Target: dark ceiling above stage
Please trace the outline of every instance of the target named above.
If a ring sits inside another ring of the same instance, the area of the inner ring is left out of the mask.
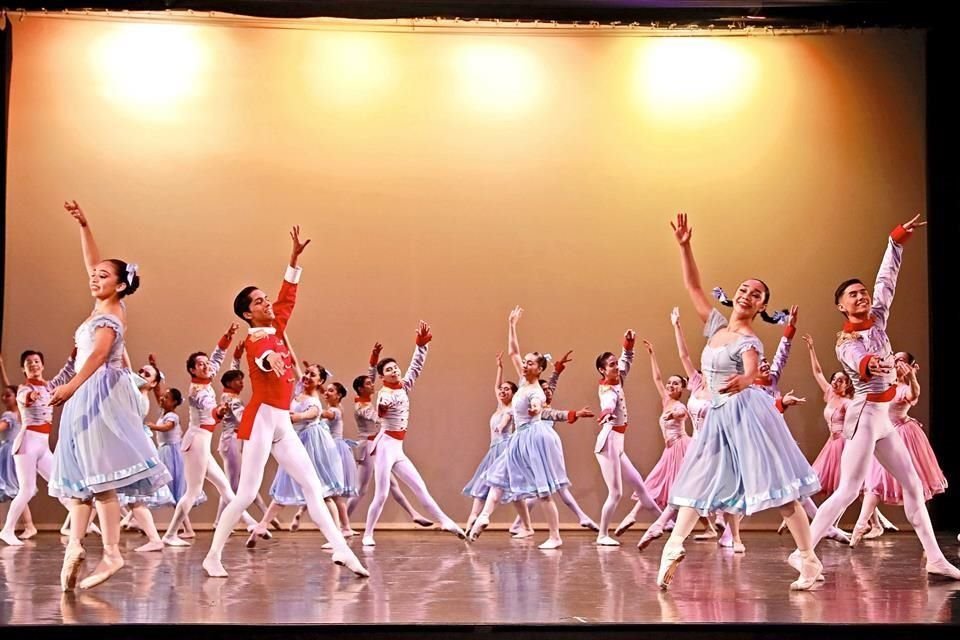
[[[317,17],[390,18],[435,17],[472,19],[531,20],[570,22],[577,21],[660,23],[720,25],[747,20],[755,24],[790,27],[823,25],[844,26],[890,26],[921,27],[933,25],[946,19],[950,0],[897,2],[843,0],[745,1],[671,0],[430,0],[393,1],[373,0],[167,0],[82,0],[78,2],[51,0],[0,0],[0,4],[9,4],[10,8],[45,9],[51,10],[91,8],[105,9],[156,10],[170,9],[225,12],[264,17]]]

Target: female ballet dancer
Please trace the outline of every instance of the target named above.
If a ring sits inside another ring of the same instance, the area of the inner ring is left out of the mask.
[[[391,474],[395,473],[398,479],[409,487],[428,512],[439,521],[441,529],[464,539],[466,534],[449,516],[442,511],[428,490],[419,472],[403,451],[403,442],[408,428],[410,409],[409,394],[422,370],[432,336],[428,325],[421,320],[416,333],[416,347],[409,367],[404,375],[394,358],[383,358],[377,364],[377,371],[384,382],[377,399],[377,410],[382,429],[372,442],[370,453],[374,458],[375,494],[369,508],[362,542],[364,546],[375,546],[374,529],[381,514],[389,492]]]
[[[490,522],[490,517],[500,501],[516,502],[521,519],[529,520],[522,500],[532,497],[539,499],[543,504],[549,527],[549,538],[538,548],[555,549],[562,545],[559,530],[559,515],[551,495],[561,487],[569,484],[558,435],[540,418],[546,397],[538,381],[547,363],[546,358],[536,351],[521,356],[517,335],[517,325],[523,310],[518,306],[510,312],[508,327],[508,354],[523,381],[512,399],[512,406],[515,434],[509,441],[507,448],[491,466],[485,478],[491,487],[483,509],[474,522],[469,534],[470,540],[476,540]],[[567,411],[568,421],[573,422],[579,417],[589,417],[594,415],[586,408],[579,411]]]
[[[836,354],[854,387],[854,398],[847,410],[844,423],[845,444],[841,459],[840,483],[836,490],[820,507],[811,527],[813,543],[817,543],[860,493],[874,456],[902,484],[904,510],[926,553],[926,572],[960,580],[960,570],[949,562],[939,548],[923,498],[923,485],[911,460],[909,451],[890,419],[889,402],[895,398],[897,389],[893,363],[894,356],[886,330],[902,258],[903,245],[916,229],[927,224],[917,215],[891,232],[877,276],[872,297],[860,279],[850,279],[840,283],[835,292],[835,304],[846,320],[836,346]]]
[[[0,532],[0,540],[10,546],[19,546],[23,544],[14,533],[17,523],[30,501],[37,492],[37,474],[49,483],[54,459],[49,443],[53,415],[52,396],[56,388],[69,382],[75,375],[75,354],[71,354],[61,371],[50,381],[43,380],[44,356],[39,351],[27,350],[21,354],[20,362],[26,380],[18,389],[16,398],[22,421],[22,427],[11,445],[16,473],[18,490],[10,505],[4,526]],[[24,533],[28,539],[36,534],[36,528],[28,528]]]
[[[571,355],[573,351],[568,351],[563,357],[553,363],[553,372],[548,380],[539,379],[546,399],[540,417],[550,428],[556,430],[557,423],[568,423],[567,413],[554,411],[551,405],[558,385],[559,379],[567,364],[572,361]],[[556,492],[562,502],[576,517],[581,528],[599,532],[600,527],[580,506],[570,489],[570,485],[566,485],[559,488]],[[529,527],[529,517],[524,521],[524,516],[518,515],[509,529],[509,533],[520,539],[534,535],[534,530]],[[525,500],[527,512],[531,513],[540,502],[539,498],[529,498]],[[563,454],[563,444],[558,432],[561,456]],[[550,354],[545,354],[545,358],[550,361]]]
[[[233,322],[220,340],[210,356],[200,351],[190,354],[186,362],[186,368],[191,377],[187,400],[189,416],[188,429],[182,439],[181,448],[183,455],[186,491],[177,503],[174,513],[163,537],[163,542],[169,546],[191,546],[176,534],[200,497],[205,479],[211,483],[223,499],[232,500],[235,495],[223,471],[212,454],[213,433],[225,410],[218,404],[212,380],[219,370],[229,347],[239,327]],[[249,530],[266,539],[272,536],[245,511],[241,516]]]
[[[320,391],[328,374],[319,364],[307,365],[300,377],[300,382],[290,406],[290,417],[292,425],[310,460],[312,468],[319,481],[320,495],[331,515],[336,514],[336,507],[333,503],[333,498],[343,487],[343,473],[341,460],[332,435],[321,423],[322,402],[320,398]],[[308,503],[301,487],[287,471],[279,467],[269,492],[272,500],[260,523],[261,528],[276,518],[283,506],[303,507]],[[290,527],[290,531],[298,531],[302,512],[299,508]],[[256,540],[252,535],[246,546],[253,547]]]
[[[169,482],[170,477],[144,432],[136,388],[130,382],[129,364],[125,362],[124,338],[127,330],[124,298],[134,293],[141,285],[137,266],[117,259],[102,260],[83,210],[74,202],[63,205],[80,226],[81,245],[91,293],[95,300],[94,310],[75,332],[77,372],[69,381],[53,390],[50,405],[63,405],[51,475],[48,484],[50,496],[70,499],[71,528],[61,573],[61,586],[64,591],[90,588],[103,582],[123,567],[124,561],[119,549],[120,531],[120,506],[117,493],[143,494],[152,492]],[[93,573],[77,583],[85,552],[81,543],[94,507],[98,513],[103,541],[103,557]]]
[[[377,408],[373,401],[373,395],[376,390],[375,384],[377,373],[376,366],[383,346],[379,342],[374,345],[370,355],[368,374],[356,377],[352,384],[353,390],[357,394],[354,400],[354,417],[360,439],[358,450],[357,466],[359,470],[358,493],[348,501],[348,516],[352,515],[359,502],[365,495],[374,471],[370,450],[380,428]],[[433,527],[433,522],[422,515],[415,509],[403,493],[394,473],[390,476],[390,495],[408,515],[414,523],[422,527]]]
[[[847,375],[842,371],[837,371],[832,374],[829,381],[825,377],[816,353],[813,338],[809,335],[804,335],[803,339],[807,345],[811,363],[812,373],[822,392],[825,405],[824,418],[827,424],[829,437],[812,465],[820,479],[822,492],[827,496],[832,495],[839,485],[840,477],[840,462],[845,440],[843,436],[844,419],[853,396],[853,387]]]
[[[703,425],[712,402],[710,392],[700,371],[693,364],[680,323],[680,313],[678,307],[673,307],[670,318],[673,328],[679,356],[688,380],[687,385],[689,392],[687,403],[687,413],[691,420],[693,430],[692,437],[695,438]],[[733,543],[730,534],[726,531],[722,512],[717,512],[701,519],[707,530],[694,536],[694,541],[706,541],[718,538],[717,528],[726,534],[717,542],[722,546],[732,547]],[[618,527],[617,536],[622,533]]]
[[[716,511],[750,514],[778,506],[801,550],[800,577],[791,584],[791,589],[806,590],[813,586],[822,572],[822,565],[813,551],[808,520],[797,500],[819,491],[819,481],[790,434],[782,417],[764,393],[753,386],[763,348],[752,327],[757,314],[768,320],[766,310],[770,295],[769,287],[758,279],[748,279],[738,287],[729,321],[713,308],[702,287],[691,245],[692,229],[688,226],[686,214],[680,213],[671,225],[681,253],[684,284],[699,316],[704,323],[708,342],[703,351],[701,368],[713,396],[713,403],[704,425],[687,454],[673,487],[669,502],[678,509],[675,527],[663,550],[657,582],[662,590],[668,588],[685,553],[683,543],[697,522],[698,515]]]
[[[245,346],[252,389],[251,401],[244,411],[237,435],[244,443],[242,451],[240,479],[236,496],[224,510],[215,531],[211,545],[202,565],[208,576],[225,578],[228,574],[221,564],[222,552],[234,526],[245,509],[253,502],[262,482],[265,465],[271,454],[300,487],[306,499],[310,515],[333,548],[332,562],[345,566],[359,576],[366,577],[369,573],[351,551],[322,500],[320,481],[303,445],[293,429],[290,413],[290,400],[293,396],[295,381],[290,350],[283,335],[295,305],[301,271],[298,265],[299,257],[311,240],[300,242],[300,226],[294,226],[290,233],[292,244],[291,255],[278,298],[274,304],[262,290],[254,286],[246,286],[234,299],[233,312],[250,326]]]
[[[596,360],[596,368],[601,377],[599,385],[600,419],[601,430],[596,440],[594,451],[608,492],[602,508],[598,535],[596,543],[603,546],[619,546],[619,542],[608,535],[612,517],[621,497],[624,474],[638,497],[637,507],[621,526],[624,531],[632,525],[639,508],[646,508],[661,516],[661,508],[656,503],[654,496],[624,450],[625,433],[628,425],[628,416],[623,386],[633,361],[636,335],[632,329],[624,333],[621,355],[619,359],[611,352],[601,353]]]
[[[920,393],[920,386],[916,375],[919,368],[913,355],[906,352],[897,352],[894,357],[897,374],[896,395],[889,405],[890,420],[905,445],[921,483],[923,498],[928,501],[935,495],[946,492],[948,483],[920,423],[908,415],[909,409],[917,403]],[[904,500],[903,488],[894,475],[879,465],[874,465],[867,482],[860,515],[849,543],[854,547],[871,529],[869,520],[880,503],[902,505]]]
[[[176,388],[165,388],[158,401],[161,409],[161,416],[157,422],[146,422],[146,426],[156,434],[159,458],[167,468],[173,478],[167,486],[176,504],[185,495],[187,485],[183,455],[181,451],[182,433],[179,416],[176,411],[183,401],[182,392]],[[194,538],[195,534],[188,516],[183,518],[184,533],[180,538]],[[202,490],[193,506],[201,504],[206,501],[206,494]]]
[[[485,481],[485,474],[492,464],[506,448],[509,439],[513,432],[513,419],[511,409],[511,402],[517,387],[515,383],[503,380],[502,351],[496,356],[497,366],[497,371],[494,390],[497,401],[497,408],[492,415],[489,422],[490,432],[490,445],[473,476],[462,491],[463,495],[472,498],[472,508],[465,528],[469,531],[472,527],[474,521],[481,511],[491,486]]]
[[[356,535],[350,525],[347,502],[351,498],[358,495],[358,477],[352,449],[343,436],[343,421],[341,403],[347,392],[345,387],[340,382],[332,382],[323,388],[322,395],[327,405],[320,413],[322,425],[332,437],[341,463],[340,485],[333,498],[341,530],[345,537],[351,537]]]
[[[151,509],[166,506],[173,506],[177,503],[167,484],[150,493],[128,493],[119,495],[120,504],[130,508],[132,519],[136,522],[138,527],[148,539],[147,543],[136,548],[137,552],[163,551],[164,544],[157,530]],[[143,424],[143,428],[151,447],[151,454],[160,460],[159,453],[153,441],[152,432],[146,420],[150,407],[150,397],[160,380],[159,370],[148,364],[139,369],[137,375],[131,375],[131,381],[139,393],[139,411]]]
[[[16,475],[16,468],[13,453],[13,444],[20,430],[20,414],[17,402],[17,386],[5,384],[2,394],[2,400],[3,412],[0,416],[0,503],[12,500],[18,495],[19,487]],[[36,535],[37,531],[32,519],[32,515],[28,505],[24,509],[21,516],[24,524],[20,539],[28,539]],[[4,383],[9,382],[4,371],[3,374]]]
[[[243,390],[245,376],[239,368],[244,349],[244,341],[240,340],[234,351],[230,368],[221,376],[220,380],[223,390],[220,396],[221,432],[217,449],[224,465],[223,469],[232,489],[236,492],[238,485],[242,445],[242,441],[237,438],[236,434],[243,412],[244,404],[240,394]],[[266,513],[267,505],[258,492],[253,502],[262,513]],[[221,497],[214,523],[215,527],[227,502]],[[279,520],[273,520],[268,524],[276,529],[280,529]]]
[[[681,400],[683,392],[687,385],[687,379],[677,375],[671,375],[664,384],[660,369],[652,344],[644,339],[643,343],[650,357],[652,378],[661,400],[661,414],[658,420],[664,442],[664,449],[659,460],[647,476],[646,482],[647,488],[656,503],[663,511],[655,522],[647,529],[638,544],[638,549],[643,550],[654,540],[662,536],[667,523],[675,517],[676,509],[669,505],[670,492],[680,470],[685,456],[692,440],[686,432],[687,408]],[[634,519],[641,506],[639,502],[631,512],[627,519]],[[739,549],[734,545],[735,553]]]

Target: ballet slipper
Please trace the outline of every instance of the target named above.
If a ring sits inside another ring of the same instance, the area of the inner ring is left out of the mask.
[[[1,540],[8,545],[13,546],[22,546],[25,544],[12,532],[2,532],[0,535],[0,540]]]
[[[120,552],[117,544],[104,545],[104,551],[100,562],[92,573],[78,583],[77,585],[79,589],[90,589],[104,582],[120,570],[125,564]]]
[[[810,552],[806,557],[800,557],[800,577],[790,585],[790,589],[796,591],[805,590],[809,590],[818,582],[822,572],[822,564],[813,552]]]
[[[682,546],[674,547],[665,544],[662,554],[660,565],[657,576],[657,586],[662,590],[667,590],[672,582],[678,567],[685,557],[685,551]]]
[[[61,574],[61,586],[63,592],[73,591],[76,587],[77,581],[85,556],[85,551],[82,545],[78,543],[69,543],[66,549]]]
[[[227,578],[228,574],[222,565],[220,558],[211,555],[207,555],[201,565],[209,577],[214,578]]]
[[[622,521],[615,530],[613,534],[617,537],[619,537],[624,533],[631,528],[636,524],[636,519],[630,518]]]
[[[562,540],[552,538],[548,538],[545,542],[538,545],[538,548],[542,550],[551,550],[559,548],[562,544]]]
[[[467,535],[469,541],[474,542],[479,538],[482,533],[490,524],[489,516],[481,513],[476,519],[472,528]]]
[[[643,551],[651,543],[663,535],[663,530],[661,526],[657,524],[653,524],[643,535],[638,543],[637,547],[639,551]]]
[[[606,535],[601,535],[596,540],[596,544],[599,546],[617,547],[620,546],[620,542]]]
[[[799,573],[803,574],[803,566],[804,560],[800,551],[799,550],[795,550],[788,556],[787,561],[790,566]],[[822,564],[821,567],[821,571],[815,581],[822,582],[826,580],[822,572]]]
[[[158,540],[154,541],[147,542],[147,543],[136,548],[135,549],[136,552],[147,552],[162,551],[165,546],[163,540]]]
[[[369,571],[363,566],[355,555],[348,547],[343,550],[333,553],[332,561],[339,566],[343,566],[350,570],[359,577],[369,577]]]

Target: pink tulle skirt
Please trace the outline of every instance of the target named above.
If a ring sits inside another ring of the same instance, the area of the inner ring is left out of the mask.
[[[645,480],[647,490],[658,506],[662,509],[667,505],[671,489],[681,467],[688,448],[693,439],[685,434],[683,436],[666,445],[660,458]]]
[[[895,426],[906,447],[922,485],[924,500],[930,500],[934,495],[945,492],[948,484],[920,423],[912,418]],[[882,504],[899,505],[903,503],[903,493],[901,484],[880,464],[874,464],[866,484],[867,489],[880,497]]]
[[[831,437],[825,444],[812,465],[820,481],[822,492],[828,496],[835,492],[840,483],[840,463],[845,441],[843,437]]]

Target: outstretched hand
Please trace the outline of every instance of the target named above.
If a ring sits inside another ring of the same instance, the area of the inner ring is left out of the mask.
[[[79,223],[81,227],[86,227],[88,224],[87,220],[83,211],[76,201],[75,199],[69,202],[64,202],[64,209]]]
[[[692,237],[692,229],[688,224],[687,214],[682,212],[677,214],[676,221],[670,223],[677,241],[682,246],[688,245]]]

